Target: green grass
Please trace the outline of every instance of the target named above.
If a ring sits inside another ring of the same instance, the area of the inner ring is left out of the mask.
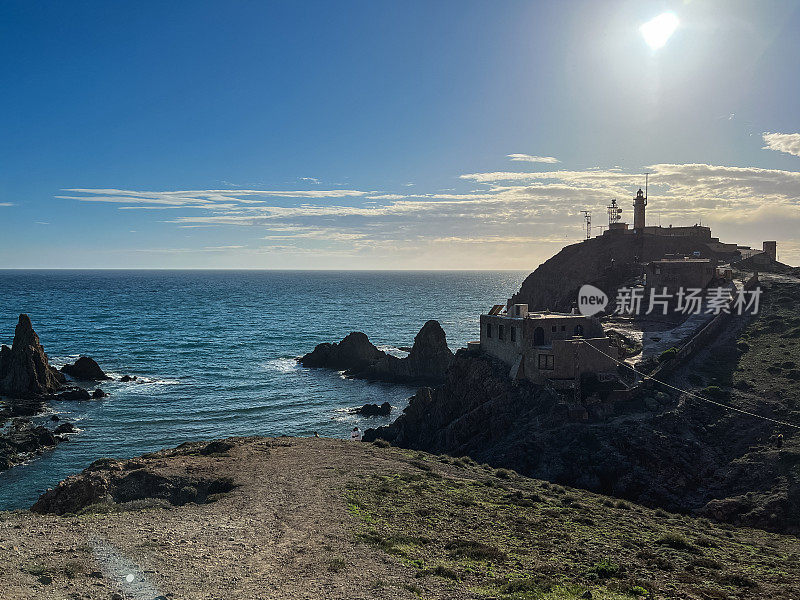
[[[356,543],[374,546],[412,570],[418,576],[411,592],[423,598],[441,594],[441,586],[452,586],[502,600],[563,600],[581,597],[589,590],[593,598],[619,599],[688,597],[705,598],[761,598],[800,597],[800,564],[796,538],[714,524],[707,520],[669,514],[582,491],[565,488],[515,475],[509,479],[499,478],[503,485],[486,486],[487,471],[480,465],[456,465],[454,459],[436,460],[415,455],[413,459],[434,466],[430,472],[409,464],[405,472],[369,476],[349,485],[348,504],[356,529]]]

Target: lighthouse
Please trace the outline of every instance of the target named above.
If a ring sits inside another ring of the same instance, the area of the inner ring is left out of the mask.
[[[640,187],[633,202],[634,212],[634,229],[637,233],[641,233],[645,226],[645,208],[647,204],[647,197]]]

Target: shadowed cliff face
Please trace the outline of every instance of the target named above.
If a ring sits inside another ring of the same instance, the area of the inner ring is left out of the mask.
[[[34,331],[28,315],[21,314],[15,330],[15,334],[11,349],[5,345],[0,348],[0,395],[15,398],[32,398],[56,391],[64,382],[64,377],[55,369],[50,366],[46,355],[37,335]]]
[[[731,256],[712,251],[701,241],[689,238],[631,234],[603,236],[565,247],[557,254],[543,263],[525,279],[519,292],[511,297],[511,304],[521,303],[529,305],[530,310],[542,310],[569,311],[576,300],[579,288],[585,284],[591,284],[603,290],[613,299],[616,294],[616,289],[633,277],[641,275],[641,268],[638,263],[660,259],[669,254],[691,255],[695,251],[699,251],[704,258],[723,258]]]
[[[784,463],[792,458],[771,447],[750,455],[750,446],[769,436],[771,425],[703,403],[678,401],[663,394],[655,410],[648,410],[642,401],[593,408],[594,422],[570,422],[568,410],[553,392],[533,384],[508,380],[503,369],[486,358],[459,351],[443,385],[435,389],[423,388],[413,398],[403,414],[391,425],[366,431],[365,440],[381,438],[399,446],[455,456],[465,455],[494,466],[512,468],[523,474],[678,511],[697,511],[723,520],[780,531],[800,532],[800,485]],[[711,501],[738,497],[750,492],[747,504],[724,502],[725,510]],[[759,467],[750,473],[743,488],[739,465],[743,461]]]

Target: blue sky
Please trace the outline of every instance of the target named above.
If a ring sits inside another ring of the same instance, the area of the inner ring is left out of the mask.
[[[581,239],[581,209],[593,210],[595,224],[604,222],[604,206],[615,196],[627,211],[645,170],[651,170],[650,223],[710,224],[723,240],[759,246],[763,239],[777,239],[782,259],[800,265],[800,35],[800,2],[683,1],[679,2],[492,2],[423,0],[398,2],[3,2],[0,6],[0,268],[533,268],[564,245]],[[663,48],[651,49],[638,27],[663,12],[673,12],[680,24]]]

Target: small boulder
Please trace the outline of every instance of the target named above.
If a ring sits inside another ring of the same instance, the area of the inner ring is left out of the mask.
[[[92,393],[92,399],[99,399],[104,398],[108,396],[108,394],[101,389],[97,387]]]
[[[75,433],[78,429],[71,423],[65,422],[56,427],[53,432],[54,434],[59,435],[71,433]]]
[[[124,382],[129,382],[137,380],[137,376],[123,375],[120,379],[119,381]]]
[[[47,399],[66,401],[82,401],[91,399],[90,393],[85,389],[77,387],[71,387],[50,397]]]
[[[81,356],[72,364],[64,365],[61,369],[62,372],[77,380],[86,381],[94,381],[107,380],[111,379],[99,366],[95,360],[87,356]]]
[[[391,406],[389,402],[385,402],[380,405],[371,403],[368,403],[359,408],[354,409],[356,413],[366,417],[377,416],[388,416],[391,412]]]

